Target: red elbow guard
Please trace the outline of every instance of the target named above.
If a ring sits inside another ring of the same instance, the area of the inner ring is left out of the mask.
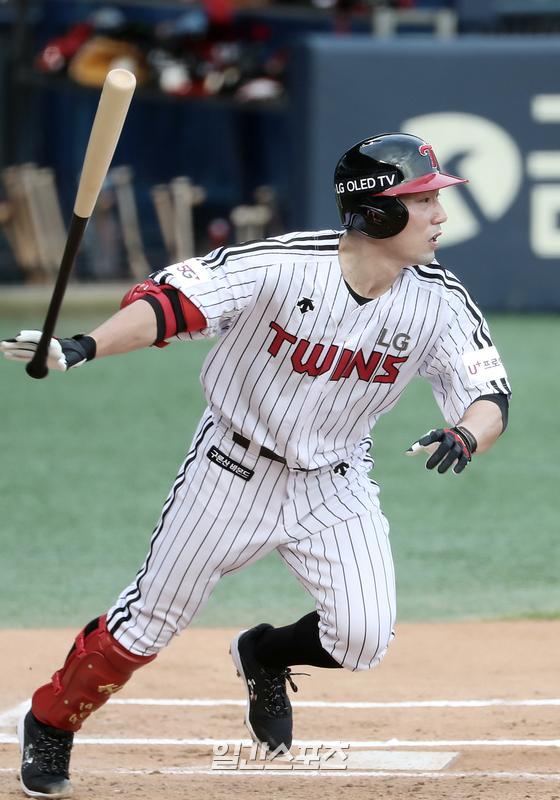
[[[193,332],[202,330],[208,325],[205,317],[191,301],[175,288],[165,284],[158,284],[149,278],[145,281],[132,287],[122,299],[120,308],[124,308],[139,299],[149,302],[155,312],[157,324],[157,337],[155,342],[156,346],[163,347],[168,343],[164,341],[180,332]]]

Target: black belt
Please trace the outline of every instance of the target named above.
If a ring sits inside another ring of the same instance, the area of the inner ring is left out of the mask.
[[[259,455],[280,463],[286,464],[286,461],[284,457],[278,455],[262,445],[259,449]],[[249,439],[234,431],[232,434],[233,441],[246,449],[250,448],[251,443]]]

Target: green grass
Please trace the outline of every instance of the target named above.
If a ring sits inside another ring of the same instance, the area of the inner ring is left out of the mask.
[[[0,502],[2,524],[0,534],[0,625],[5,627],[79,625],[106,609],[121,588],[132,579],[145,554],[151,532],[204,404],[198,376],[208,344],[194,343],[144,351],[93,363],[66,375],[54,374],[44,381],[32,381],[17,364],[0,363]],[[560,616],[558,521],[558,431],[556,399],[560,388],[559,372],[539,355],[558,340],[559,322],[553,317],[491,317],[492,332],[508,368],[514,389],[509,430],[492,451],[477,458],[462,476],[428,474],[420,457],[411,460],[402,454],[411,441],[441,420],[427,383],[414,380],[397,409],[381,420],[374,433],[377,482],[381,483],[383,507],[391,523],[401,621],[515,617],[548,618]],[[218,625],[250,624],[265,618],[280,625],[311,609],[309,598],[274,554],[221,582],[195,624]],[[23,319],[4,317],[0,321],[0,337],[40,323],[30,315]],[[58,333],[65,335],[87,329],[97,320],[62,319]]]

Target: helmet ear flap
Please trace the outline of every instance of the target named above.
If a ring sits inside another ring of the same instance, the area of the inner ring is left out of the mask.
[[[405,227],[408,221],[408,210],[405,204],[397,197],[387,197],[377,196],[366,203],[356,207],[352,212],[344,214],[343,225],[347,228],[353,228],[374,239],[382,239],[394,236],[401,232]]]
[[[368,222],[373,228],[377,227],[380,232],[382,232],[387,220],[387,212],[379,208],[367,205],[369,206],[362,206],[363,214]]]

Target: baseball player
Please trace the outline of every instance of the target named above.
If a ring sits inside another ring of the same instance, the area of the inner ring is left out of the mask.
[[[393,407],[413,376],[427,377],[446,423],[421,436],[408,451],[425,453],[427,469],[457,474],[494,443],[506,426],[510,386],[484,318],[459,279],[436,262],[435,253],[446,217],[439,190],[465,181],[441,171],[432,146],[415,136],[401,133],[373,136],[348,149],[335,168],[335,191],[343,229],[294,233],[219,249],[156,272],[126,294],[120,311],[88,335],[51,340],[49,366],[65,371],[93,359],[177,340],[216,336],[217,341],[203,364],[201,380],[208,405],[160,515],[143,565],[106,614],[93,620],[78,635],[62,667],[33,694],[31,709],[20,722],[22,788],[30,796],[66,797],[70,792],[69,763],[74,731],[140,668],[149,663],[198,614],[219,579],[276,550],[314,600],[315,610],[292,624],[276,628],[264,622],[235,636],[230,655],[247,691],[246,724],[252,736],[273,750],[291,747],[292,717],[286,682],[295,690],[290,670],[293,664],[364,671],[380,663],[394,634],[395,586],[388,523],[380,508],[378,483],[371,480],[370,433],[378,418]],[[30,360],[41,333],[24,331],[0,345],[8,359]]]

